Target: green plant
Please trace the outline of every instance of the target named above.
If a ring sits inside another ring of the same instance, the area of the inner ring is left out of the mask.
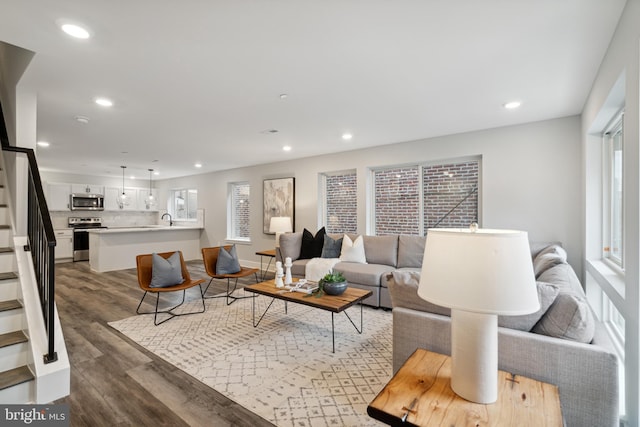
[[[346,280],[344,276],[341,272],[334,272],[332,271],[324,276],[320,281],[321,285],[323,283],[336,283],[343,282]]]
[[[335,272],[331,271],[331,272],[322,277],[318,283],[318,288],[311,293],[304,297],[312,296],[319,297],[325,294],[323,286],[324,286],[324,283],[339,283],[347,280],[341,272]]]

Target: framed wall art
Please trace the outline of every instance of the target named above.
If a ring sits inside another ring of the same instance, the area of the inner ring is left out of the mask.
[[[266,234],[276,234],[269,231],[271,218],[274,217],[290,217],[292,225],[295,231],[295,178],[291,177],[289,178],[267,179],[263,180],[263,232]]]

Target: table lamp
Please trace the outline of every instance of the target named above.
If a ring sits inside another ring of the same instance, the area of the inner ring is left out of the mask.
[[[469,229],[428,229],[418,294],[421,298],[438,305],[451,308],[451,353],[452,361],[451,388],[459,396],[469,401],[484,404],[494,403],[497,399],[498,377],[498,315],[522,315],[540,310],[527,233],[523,231],[479,229],[475,224]]]
[[[279,249],[279,240],[281,233],[292,232],[292,225],[290,217],[272,217],[270,221],[270,225],[269,232],[275,233],[275,237],[276,241],[275,247]]]

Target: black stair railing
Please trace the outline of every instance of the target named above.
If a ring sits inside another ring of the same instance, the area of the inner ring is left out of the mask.
[[[34,151],[28,148],[11,146],[9,141],[1,105],[0,103],[0,138],[3,151],[25,155],[28,161],[27,224],[28,245],[23,249],[31,251],[32,258],[43,316],[48,339],[47,352],[44,356],[45,363],[50,363],[57,360],[57,354],[55,350],[55,252],[56,240],[50,215],[45,198],[41,179]],[[10,180],[11,176],[6,177]]]

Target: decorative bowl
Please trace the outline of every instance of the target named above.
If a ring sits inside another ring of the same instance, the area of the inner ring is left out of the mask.
[[[341,282],[323,282],[323,288],[324,292],[328,295],[340,295],[347,289],[348,283],[345,281]]]

